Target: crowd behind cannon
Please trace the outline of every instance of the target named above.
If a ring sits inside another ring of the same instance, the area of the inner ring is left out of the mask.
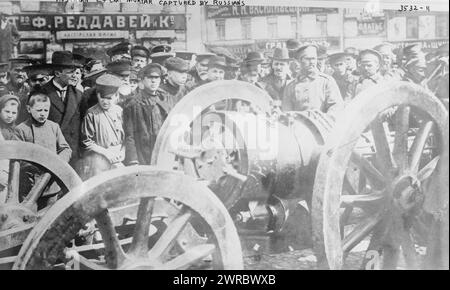
[[[359,93],[381,83],[395,80],[416,83],[431,91],[448,106],[449,75],[448,70],[448,43],[426,54],[418,43],[398,49],[389,43],[382,43],[374,47],[361,50],[349,47],[340,52],[329,54],[323,46],[291,39],[287,41],[284,48],[275,48],[270,58],[265,58],[262,53],[251,51],[241,60],[224,48],[216,48],[204,53],[176,51],[169,45],[163,44],[150,48],[125,42],[119,43],[106,51],[110,61],[106,64],[99,60],[68,51],[54,51],[50,63],[38,62],[25,56],[19,56],[0,63],[0,129],[5,140],[18,140],[38,144],[54,152],[68,162],[84,180],[108,169],[125,166],[150,164],[152,151],[159,131],[165,119],[175,104],[194,89],[210,82],[235,79],[250,83],[267,92],[273,100],[274,105],[284,111],[319,110],[333,117],[340,111]],[[39,179],[41,169],[30,166],[22,176],[26,179],[21,184],[23,192]],[[249,104],[238,102],[232,104],[235,110],[246,110]],[[6,183],[3,178],[0,182],[0,192]],[[54,196],[59,195],[56,187]]]

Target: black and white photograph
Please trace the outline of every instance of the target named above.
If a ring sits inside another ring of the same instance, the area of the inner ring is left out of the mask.
[[[211,276],[195,277],[189,272],[174,272],[170,285],[273,285],[281,282],[277,270],[449,270],[449,1],[445,0],[81,0],[0,1],[0,270],[258,270]]]

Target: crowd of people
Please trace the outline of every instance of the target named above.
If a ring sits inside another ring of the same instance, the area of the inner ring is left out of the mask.
[[[38,144],[54,152],[67,162],[85,179],[109,169],[124,166],[150,164],[153,147],[164,120],[175,105],[192,90],[207,83],[223,80],[235,79],[250,83],[267,92],[282,111],[299,111],[316,109],[333,116],[360,92],[380,83],[392,80],[401,80],[418,84],[428,89],[445,102],[448,97],[448,43],[426,54],[417,43],[398,49],[388,43],[383,43],[372,48],[359,51],[350,47],[341,52],[329,54],[323,46],[291,39],[287,41],[285,47],[275,49],[268,59],[258,52],[249,52],[244,59],[240,60],[224,48],[215,48],[205,54],[173,50],[169,44],[157,45],[150,49],[123,41],[107,50],[110,62],[105,65],[101,61],[68,51],[54,51],[50,63],[37,62],[25,56],[20,56],[0,65],[0,129],[5,140],[19,140]]]

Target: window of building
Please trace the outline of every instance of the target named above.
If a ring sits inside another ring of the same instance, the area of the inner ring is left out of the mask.
[[[413,38],[417,39],[418,37],[418,26],[419,24],[418,17],[407,17],[406,20],[406,38]]]
[[[298,29],[297,28],[297,16],[291,16],[291,20],[290,18],[291,24],[292,38],[296,38],[297,36]]]
[[[247,18],[243,18],[241,19],[242,39],[251,39],[251,19]]]
[[[225,20],[223,19],[217,19],[215,22],[216,28],[216,32],[218,40],[224,40],[225,38]]]
[[[268,17],[267,19],[268,33],[268,37],[272,39],[277,38],[278,36],[278,28],[277,17]]]
[[[449,21],[448,16],[444,15],[437,15],[436,18],[436,37],[448,37],[449,35],[449,29],[448,31]]]
[[[325,14],[323,15],[318,15],[316,16],[316,20],[317,26],[319,30],[320,36],[327,36],[327,15]]]

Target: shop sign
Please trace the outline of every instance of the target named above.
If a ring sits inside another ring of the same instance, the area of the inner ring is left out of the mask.
[[[77,30],[71,31],[67,30],[69,31],[59,31],[56,33],[56,37],[58,40],[71,39],[112,39],[123,38],[128,39],[129,35],[128,31],[107,30],[103,31],[97,31],[93,30],[89,31],[85,31]]]
[[[334,13],[338,13],[338,8],[305,7],[294,7],[272,6],[207,6],[207,18],[219,18],[242,17],[260,16],[281,15],[296,15],[297,13],[304,14],[315,14]]]
[[[444,44],[448,44],[450,40],[446,39],[434,39],[430,40],[417,40],[401,41],[397,42],[393,41],[391,42],[399,47],[404,47],[411,44],[420,44],[422,48],[423,51],[428,52],[435,49]]]
[[[15,23],[18,29],[22,31],[33,30],[49,30],[53,31],[76,30],[145,30],[149,29],[170,30],[178,29],[185,30],[186,26],[186,22],[185,15],[140,14],[130,15],[106,14],[90,15],[70,14],[47,15],[37,14],[25,14],[11,17],[10,21]]]
[[[375,19],[365,20],[358,20],[357,23],[358,35],[362,36],[375,35],[380,36],[378,35],[383,35],[385,32],[385,21],[383,18],[379,19],[373,18]]]

